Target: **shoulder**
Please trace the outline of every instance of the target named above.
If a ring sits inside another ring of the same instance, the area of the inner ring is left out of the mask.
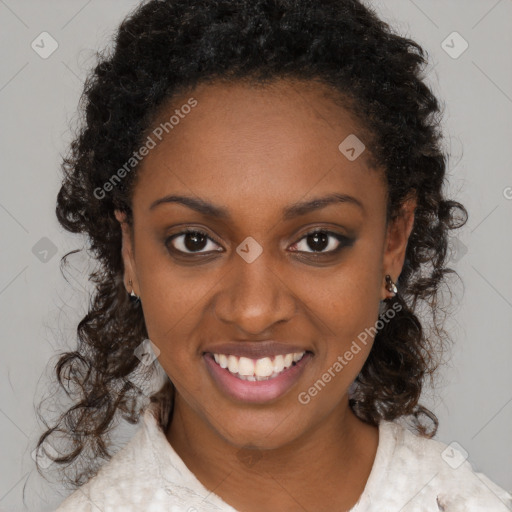
[[[97,474],[85,484],[78,488],[62,502],[56,512],[96,512],[99,506],[101,511],[115,510],[115,506],[123,505],[125,511],[140,510],[134,506],[137,504],[142,505],[145,497],[144,486],[145,477],[143,469],[148,468],[147,453],[144,449],[144,429],[140,428],[126,445],[122,448],[107,462],[101,467]],[[152,489],[150,498],[154,497],[155,489]]]
[[[142,424],[127,444],[116,453],[88,482],[77,489],[61,503],[56,512],[116,512],[120,510],[125,512],[187,512],[234,511],[231,507],[226,506],[214,495],[201,485],[179,457],[167,440],[151,409],[144,412]]]
[[[420,510],[454,512],[482,512],[492,510],[496,512],[512,510],[512,496],[493,482],[483,474],[475,471],[467,459],[467,455],[452,445],[447,445],[439,441],[416,435],[397,422],[381,422],[380,432],[388,450],[387,457],[387,484],[382,491],[388,497],[390,502],[401,503],[403,512]],[[425,505],[432,505],[428,508],[421,508]]]

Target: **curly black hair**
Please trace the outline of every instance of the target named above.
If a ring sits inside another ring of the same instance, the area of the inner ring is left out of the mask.
[[[119,25],[113,46],[98,54],[97,65],[87,78],[80,103],[81,125],[62,163],[63,181],[57,200],[56,216],[66,230],[87,235],[90,253],[100,266],[89,276],[96,288],[87,313],[78,326],[78,349],[61,354],[55,369],[58,382],[74,403],[38,440],[38,450],[54,432],[65,433],[71,449],[53,460],[64,469],[87,454],[91,460],[68,481],[79,487],[98,472],[99,458],[111,458],[107,438],[119,411],[127,421],[138,422],[141,390],[127,377],[142,364],[133,351],[147,335],[141,306],[129,299],[124,286],[120,226],[113,213],[117,209],[126,213],[130,223],[131,197],[137,166],[99,198],[98,192],[142,145],[156,117],[169,102],[202,83],[247,81],[260,86],[282,78],[324,85],[367,131],[367,149],[374,166],[383,169],[388,188],[387,219],[395,219],[405,199],[413,192],[418,196],[413,229],[409,239],[403,269],[397,281],[398,295],[386,301],[388,308],[399,303],[396,315],[379,330],[368,358],[354,384],[349,406],[360,419],[370,424],[408,417],[421,435],[433,437],[439,424],[435,414],[418,403],[425,381],[438,367],[449,337],[439,321],[441,288],[455,270],[445,267],[449,262],[449,231],[460,227],[468,221],[465,207],[445,197],[443,190],[448,158],[442,147],[441,105],[425,82],[426,52],[413,40],[400,36],[359,0],[150,0],[142,3]],[[150,400],[170,404],[174,389],[170,380]],[[431,315],[420,323],[420,306]],[[430,432],[422,418],[430,421]]]

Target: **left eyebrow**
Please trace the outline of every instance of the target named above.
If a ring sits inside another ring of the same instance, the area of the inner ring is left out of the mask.
[[[331,204],[338,203],[344,203],[358,206],[364,213],[365,209],[362,203],[355,197],[345,194],[336,193],[324,197],[318,198],[305,202],[296,203],[288,207],[284,210],[283,217],[285,220],[289,220],[297,216],[304,215],[311,212],[325,207]]]
[[[362,203],[356,198],[349,195],[336,193],[330,195],[304,202],[295,203],[287,207],[283,211],[283,219],[288,220],[326,207],[331,204],[340,203],[351,204],[357,206],[365,213],[365,209]],[[152,210],[161,204],[172,203],[178,203],[188,207],[204,215],[224,219],[231,219],[230,213],[226,209],[208,202],[202,199],[199,199],[188,196],[174,195],[169,195],[156,200],[151,204],[149,209]]]

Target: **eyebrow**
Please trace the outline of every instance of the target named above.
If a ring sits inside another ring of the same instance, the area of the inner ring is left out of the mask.
[[[295,203],[287,207],[283,211],[283,219],[288,220],[324,208],[329,205],[342,203],[355,205],[365,212],[364,205],[356,198],[346,194],[335,193],[327,196],[316,198],[309,201]],[[231,217],[228,210],[222,207],[215,205],[204,200],[188,196],[174,195],[169,195],[156,200],[151,204],[149,209],[152,210],[162,204],[177,203],[188,207],[204,215],[221,219],[230,219]]]

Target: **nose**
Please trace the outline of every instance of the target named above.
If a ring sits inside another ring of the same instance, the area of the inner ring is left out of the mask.
[[[260,335],[270,331],[275,324],[288,322],[296,313],[297,307],[292,288],[294,283],[286,282],[275,266],[271,266],[264,252],[254,261],[249,264],[237,255],[231,270],[222,281],[221,291],[216,294],[214,305],[215,316],[221,321],[232,325],[248,335]]]

